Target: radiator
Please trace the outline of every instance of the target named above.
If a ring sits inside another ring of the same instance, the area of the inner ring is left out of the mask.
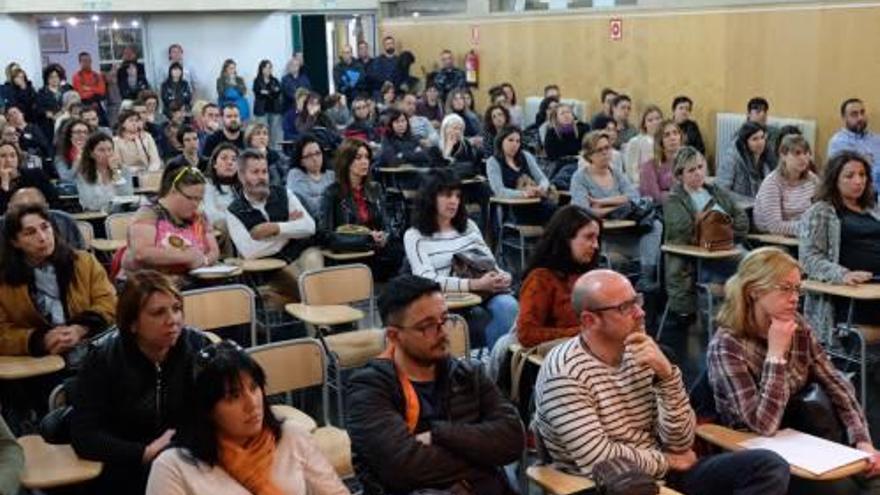
[[[715,170],[717,171],[722,159],[732,146],[737,132],[746,119],[746,114],[722,113],[716,113],[716,137],[715,160]],[[770,116],[768,125],[777,129],[787,125],[794,125],[800,129],[804,137],[809,143],[815,156],[816,148],[815,142],[816,136],[816,121],[810,120]]]

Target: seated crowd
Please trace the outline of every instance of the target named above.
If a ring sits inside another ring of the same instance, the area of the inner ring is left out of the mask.
[[[645,105],[637,126],[629,123],[634,98],[607,87],[600,92],[601,110],[590,118],[554,84],[546,86],[534,121],[528,122],[510,82],[491,87],[484,111],[448,49],[423,85],[408,73],[413,58],[386,35],[380,56],[371,57],[366,42],[344,49],[333,71],[335,95],[316,93],[297,53],[278,78],[269,60],[260,61],[250,86],[229,58],[216,78],[217,102],[198,95],[181,45],[171,45],[162,83],[151,85],[131,48],[109,78],[93,69],[85,51],[70,84],[61,65],[46,66],[39,92],[18,64],[9,64],[0,97],[0,356],[63,357],[63,370],[0,387],[0,493],[16,493],[24,460],[14,436],[35,432],[53,388],[64,389],[70,413],[62,427],[77,457],[102,463],[101,473],[81,486],[86,494],[344,494],[356,485],[367,494],[516,494],[522,491],[505,467],[523,460],[527,444],[557,470],[594,479],[611,464],[685,494],[880,494],[880,456],[873,446],[864,400],[825,350],[826,338],[839,322],[880,325],[878,305],[811,291],[799,310],[802,278],[852,287],[880,279],[880,213],[874,181],[880,177],[880,137],[868,131],[864,103],[851,97],[839,108],[844,127],[832,137],[825,167],[816,167],[811,144],[797,128],[770,125],[766,98],[749,99],[746,118],[712,178],[692,99],[678,95],[670,107]],[[271,258],[279,267],[242,280],[253,286],[261,312],[301,301],[301,275],[331,264],[364,263],[376,284],[384,350],[351,371],[332,359],[350,449],[355,473],[338,472],[316,435],[273,411],[266,370],[234,340],[219,341],[184,322],[185,291],[205,284],[198,274],[228,261],[231,266]],[[707,353],[699,358],[710,422],[769,436],[786,427],[820,435],[809,418],[790,413],[803,395],[819,389],[838,425],[826,438],[866,453],[863,472],[829,481],[799,479],[782,457],[766,449],[705,453],[698,444],[697,393],[686,391],[682,362],[653,337],[667,326],[683,337],[700,307],[697,291],[707,285],[724,286]],[[120,246],[109,254],[89,245],[92,228],[82,219],[127,218]],[[450,326],[464,319],[473,356],[452,356]],[[758,232],[787,247],[756,247]],[[478,296],[468,308],[451,307],[461,294]],[[524,374],[523,355],[543,364]],[[513,243],[522,250],[517,264],[506,250]],[[685,246],[699,253],[724,252],[704,259],[688,255]],[[712,226],[726,237],[702,242]],[[666,301],[663,319],[650,308]]]

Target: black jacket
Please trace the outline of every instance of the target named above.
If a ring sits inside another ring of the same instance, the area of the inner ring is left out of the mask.
[[[548,127],[543,144],[546,155],[549,160],[558,160],[562,158],[576,156],[580,155],[582,148],[582,137],[590,131],[590,126],[579,122],[575,124],[577,127],[577,133],[559,135],[553,127]]]
[[[524,447],[524,430],[515,407],[505,398],[476,361],[449,359],[439,364],[437,370],[440,409],[448,415],[445,420],[433,421],[430,426],[431,446],[424,446],[408,432],[404,415],[404,397],[393,363],[385,359],[375,359],[353,375],[347,395],[347,428],[352,441],[356,470],[367,495],[373,494],[407,492],[420,488],[445,488],[463,480],[472,482],[496,476],[500,467],[518,459]]]
[[[126,61],[121,63],[117,71],[117,83],[120,96],[122,100],[137,100],[138,96],[141,91],[151,89],[146,78],[145,69],[142,63],[131,61]],[[134,85],[130,85],[128,80],[127,69],[129,65],[134,65],[137,69],[137,74]]]
[[[145,447],[169,428],[177,428],[182,422],[188,409],[193,391],[193,366],[198,351],[210,343],[202,332],[185,327],[161,366],[155,365],[141,352],[131,334],[122,335],[119,331],[110,332],[93,342],[78,377],[72,402],[73,410],[71,435],[73,448],[80,457],[104,462],[102,486],[117,493],[143,493],[149,466],[142,465],[142,458]]]
[[[262,116],[268,114],[279,114],[283,113],[282,102],[282,91],[281,84],[278,79],[272,75],[268,83],[263,80],[263,77],[259,76],[254,79],[252,87],[254,96],[254,116]]]
[[[191,109],[192,97],[192,90],[189,82],[182,79],[176,82],[167,79],[160,85],[160,90],[164,114],[170,118],[171,113],[169,108],[172,102],[179,102],[187,109]]]
[[[391,166],[403,164],[408,164],[418,166],[427,166],[432,160],[432,151],[435,158],[440,150],[428,148],[423,148],[418,138],[410,134],[400,137],[396,135],[391,135],[390,132],[383,139],[381,147],[381,153],[378,159],[379,166]]]

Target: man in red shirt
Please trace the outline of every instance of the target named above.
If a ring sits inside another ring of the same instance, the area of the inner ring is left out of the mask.
[[[80,65],[80,70],[74,74],[72,83],[74,88],[80,96],[84,104],[92,104],[98,109],[100,124],[107,126],[107,120],[105,111],[102,102],[106,95],[107,90],[105,81],[103,75],[99,72],[93,71],[91,66],[92,62],[91,55],[87,52],[81,52],[78,57]]]

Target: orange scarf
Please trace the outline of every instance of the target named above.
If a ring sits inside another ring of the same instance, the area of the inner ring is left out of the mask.
[[[395,367],[396,373],[401,386],[404,398],[404,415],[407,427],[410,434],[414,434],[417,426],[420,414],[420,403],[415,389],[410,380],[397,364],[394,360],[394,356],[395,348],[393,344],[389,343],[384,351],[378,357],[381,359],[387,359],[391,360]]]
[[[218,437],[219,457],[219,463],[229,475],[254,495],[284,495],[282,490],[277,487],[271,479],[275,448],[275,438],[271,431],[265,428],[258,436],[248,441],[243,447],[223,437]]]

